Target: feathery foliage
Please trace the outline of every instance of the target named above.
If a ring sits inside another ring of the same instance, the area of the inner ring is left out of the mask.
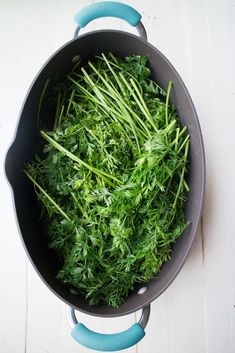
[[[187,226],[184,216],[185,202],[189,188],[185,179],[187,169],[189,145],[189,137],[186,133],[186,126],[181,128],[175,107],[169,101],[172,82],[169,82],[167,93],[150,78],[150,71],[146,57],[136,55],[120,58],[110,54],[103,54],[83,67],[77,65],[64,81],[56,84],[50,96],[44,97],[40,100],[40,110],[51,100],[57,99],[54,123],[54,128],[50,131],[41,130],[41,136],[45,142],[43,153],[27,166],[25,172],[35,187],[41,207],[41,220],[49,241],[49,247],[54,249],[58,256],[61,266],[57,278],[77,291],[79,295],[83,295],[91,305],[104,303],[117,308],[125,299],[136,283],[149,281],[160,269],[163,263],[170,258],[171,245]]]

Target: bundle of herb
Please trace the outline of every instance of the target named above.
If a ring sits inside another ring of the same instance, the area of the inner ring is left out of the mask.
[[[169,104],[169,99],[172,82],[169,82],[167,93],[151,79],[146,57],[142,56],[129,56],[124,58],[103,54],[80,69],[78,64],[64,81],[56,84],[44,105],[50,100],[57,99],[54,127],[51,131],[42,130],[41,135],[45,142],[43,154],[28,165],[25,172],[34,185],[41,204],[43,224],[49,240],[49,246],[57,252],[61,267],[56,277],[85,297],[91,305],[104,303],[117,308],[137,283],[146,282],[156,275],[163,263],[170,258],[172,244],[185,228],[184,210],[186,197],[189,188],[185,179],[189,146],[189,136],[185,135],[186,127],[181,128],[175,107]]]

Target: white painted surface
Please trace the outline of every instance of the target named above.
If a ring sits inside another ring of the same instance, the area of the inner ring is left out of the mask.
[[[167,353],[233,353],[235,349],[235,239],[234,235],[235,221],[234,197],[235,193],[235,72],[234,68],[235,56],[234,42],[235,32],[235,0],[178,0],[174,1],[166,0],[129,0],[127,3],[137,8],[143,15],[143,22],[147,30],[149,41],[163,52],[174,65],[187,85],[196,107],[203,131],[207,161],[207,180],[206,199],[202,224],[189,257],[178,277],[163,295],[154,302],[146,336],[138,346],[131,348],[125,352],[152,353],[156,352]],[[45,61],[54,51],[72,37],[74,29],[73,16],[80,9],[93,1],[85,0],[59,1],[0,0],[0,95],[1,99],[0,110],[0,204],[1,208],[0,223],[0,353],[58,353],[79,352],[84,353],[90,351],[78,345],[70,336],[64,304],[45,287],[27,260],[19,237],[12,207],[10,190],[4,177],[3,165],[5,153],[13,137],[18,115],[23,98],[32,79]],[[135,315],[114,319],[99,319],[79,314],[83,322],[93,329],[102,332],[116,332],[130,326],[136,319]],[[121,21],[116,19],[102,19],[87,26],[87,31],[96,28],[114,28],[136,31]]]

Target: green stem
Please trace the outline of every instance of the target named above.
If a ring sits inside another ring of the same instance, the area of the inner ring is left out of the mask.
[[[70,110],[73,100],[75,92],[75,89],[73,89],[70,97],[67,109],[66,113],[66,117],[67,116]]]
[[[79,83],[69,76],[68,75],[68,79],[72,82],[83,92],[84,96],[80,95],[78,95],[82,98],[88,99],[92,102],[99,106],[102,111],[108,116],[110,116],[110,112],[112,117],[116,122],[120,119],[117,119],[118,112],[114,109],[117,107],[112,108],[106,104],[106,102],[100,100],[95,97],[87,90],[81,85]],[[125,130],[124,130],[122,125],[120,123],[120,127],[121,127],[123,132],[127,138],[130,143],[131,141]],[[119,117],[122,118],[121,120],[123,120],[123,116],[120,113]],[[77,103],[73,102],[73,105],[78,105]]]
[[[189,140],[189,136],[188,134],[179,148],[177,152],[179,154],[181,150],[182,150],[184,146],[187,142]]]
[[[169,99],[172,86],[172,81],[169,81],[167,92],[166,99],[165,115],[165,120],[166,126],[168,126],[168,122],[169,118],[168,114],[169,106]]]
[[[39,126],[40,117],[41,113],[41,110],[43,99],[44,98],[47,87],[50,81],[50,79],[47,79],[44,86],[40,97],[38,106],[37,119],[37,126]]]
[[[109,61],[106,57],[106,59],[109,63],[111,67],[112,67],[112,66],[116,68],[120,71],[123,71],[123,68],[117,64],[119,63],[118,62],[114,56],[110,53],[109,54],[113,61]],[[136,76],[133,76],[130,72],[126,71],[125,70],[125,75],[127,75],[133,79],[136,83],[138,86],[141,93],[142,95],[143,91],[142,93],[142,88],[140,84],[135,77]],[[98,58],[104,61],[105,61],[104,57],[106,56],[102,53],[102,54],[101,58],[100,56],[95,56]],[[160,88],[159,85],[158,87]]]
[[[152,120],[151,116],[148,115],[142,105],[140,101],[136,95],[134,91],[131,87],[128,82],[125,78],[121,72],[119,74],[122,80],[128,89],[130,93],[133,97],[137,104],[141,110],[145,117],[149,122],[157,133],[158,131],[158,130],[155,125],[153,121]],[[136,84],[135,87],[137,88]]]
[[[147,118],[157,133],[158,131],[158,129],[156,127],[151,115],[145,102],[142,95],[137,86],[133,78],[130,78],[130,82],[135,90],[140,101],[142,103],[138,106],[140,106],[142,107],[141,109],[145,111],[145,114]],[[142,106],[140,105],[142,104]]]
[[[181,128],[177,128],[176,131],[175,146],[175,151],[177,151],[178,146],[178,142],[180,129]]]
[[[81,69],[81,70],[83,73],[86,81],[91,87],[99,99],[103,102],[105,102],[105,99],[103,95],[97,87],[97,86],[94,82],[90,77],[84,68]]]
[[[105,172],[101,171],[96,168],[91,166],[76,156],[61,145],[52,138],[46,133],[43,131],[41,131],[41,135],[55,148],[63,153],[72,160],[85,167],[100,177],[105,179],[106,183],[107,182],[114,187],[115,187],[115,184],[114,184],[109,180],[107,178],[113,179],[115,181],[119,184],[123,184],[124,183],[115,177]]]
[[[177,191],[175,199],[172,207],[173,209],[177,207],[176,206],[179,196],[181,190],[183,185],[184,180],[184,176],[186,169],[186,165],[185,165],[182,170],[181,174],[180,181]],[[184,160],[186,164],[188,154],[189,146],[189,141],[187,141],[185,149]]]
[[[112,97],[117,103],[123,111],[130,121],[132,121],[131,125],[135,125],[129,113],[131,113],[136,119],[140,125],[142,125],[148,134],[149,138],[151,135],[148,129],[144,123],[138,116],[131,108],[130,105],[125,102],[124,98],[126,95],[124,88],[121,82],[115,72],[111,69],[110,69],[117,83],[120,88],[123,95],[123,96],[119,93],[115,87],[111,86],[112,81],[105,78],[101,75],[99,71],[95,68],[93,64],[89,62],[90,67],[92,68],[97,75],[102,81],[105,85],[107,87],[108,91],[103,89],[100,87],[98,88],[103,91],[107,94],[110,94]]]
[[[187,192],[191,191],[190,190],[190,188],[186,181],[184,179],[184,186]]]
[[[172,147],[176,142],[177,141],[178,141],[181,136],[186,132],[187,128],[186,125],[179,133],[177,137],[172,141],[169,147]]]
[[[59,128],[61,125],[62,118],[64,110],[64,106],[63,104],[61,110],[58,120],[58,124],[57,122]]]
[[[168,126],[164,129],[164,132],[169,135],[175,130],[172,130],[174,126],[177,122],[177,120],[175,119],[173,120],[172,120]]]
[[[172,175],[168,175],[161,183],[165,190],[164,191],[165,194],[169,193],[168,192],[169,187],[174,174],[180,166],[181,166],[182,162],[179,162],[177,165],[175,162],[175,164],[171,172],[172,172]],[[156,197],[161,190],[162,189],[158,188],[152,197],[148,202],[148,205],[150,205]],[[165,183],[168,182],[167,187],[165,187]]]
[[[51,203],[52,204],[54,205],[61,215],[69,221],[71,221],[71,219],[69,217],[61,208],[49,195],[36,181],[30,174],[25,171],[24,171],[27,176],[33,183],[43,194]]]
[[[83,67],[82,70],[82,71],[87,80],[87,81],[91,86],[91,87],[94,91],[99,99],[105,104],[109,107],[107,103],[107,98],[100,92],[104,90],[103,89],[99,89],[101,88],[91,79]],[[129,121],[129,123],[130,125],[136,141],[137,147],[140,153],[140,147],[136,131],[136,128],[134,123],[130,116],[131,115],[126,114],[125,116]],[[98,76],[105,84],[108,90],[114,93],[114,97],[115,97],[115,91],[102,76],[102,75],[96,72]],[[119,101],[118,98],[114,98],[120,106],[122,107],[122,102],[119,98]],[[116,108],[117,110],[117,107],[114,107],[114,109]],[[127,113],[125,110],[124,113]],[[106,90],[105,93],[107,93]]]
[[[125,92],[122,84],[118,77],[118,76],[111,66],[109,61],[103,53],[102,52],[102,56],[108,68],[112,74],[118,84],[119,88],[120,88],[121,92],[125,94]]]
[[[110,97],[114,99],[113,100],[117,102],[117,106],[114,105],[110,99],[107,99],[107,103],[108,101],[113,107],[113,111],[116,116],[118,116],[121,123],[122,123],[124,119],[125,124],[126,122],[130,126],[132,131],[134,135],[136,140],[137,146],[140,152],[140,148],[138,138],[140,138],[143,142],[143,137],[146,138],[148,137],[145,132],[137,127],[134,121],[131,116],[122,104],[122,102],[120,101],[114,96],[101,87],[98,88]],[[150,133],[149,136],[150,138]]]
[[[118,61],[116,57],[110,52],[109,55],[113,61],[114,62],[117,64],[118,64]],[[118,65],[118,67],[119,67],[119,66]]]
[[[58,95],[57,100],[56,110],[54,124],[53,130],[55,130],[57,128],[58,124],[59,116],[59,111],[61,98],[61,94],[59,91]]]
[[[87,214],[86,212],[82,207],[76,197],[74,193],[75,192],[71,192],[71,194],[73,198],[75,203],[79,208],[83,216],[87,219],[89,219]]]

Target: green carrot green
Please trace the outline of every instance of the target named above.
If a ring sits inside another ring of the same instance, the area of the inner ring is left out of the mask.
[[[146,283],[157,274],[164,262],[168,261],[171,255],[171,246],[182,233],[188,224],[185,219],[185,204],[189,190],[187,176],[190,140],[186,126],[181,126],[176,110],[170,99],[171,89],[174,83],[170,81],[166,91],[150,78],[151,74],[146,56],[133,55],[121,58],[111,53],[107,54],[102,53],[82,67],[79,61],[66,77],[58,79],[58,75],[50,79],[50,90],[48,89],[49,79],[45,83],[39,103],[38,116],[40,120],[39,132],[44,146],[35,157],[25,168],[25,173],[34,188],[38,198],[41,211],[40,216],[42,227],[48,239],[48,245],[57,254],[60,266],[56,277],[60,282],[86,299],[90,305],[106,304],[115,307],[121,305],[138,283]],[[48,118],[55,126],[48,132]]]

